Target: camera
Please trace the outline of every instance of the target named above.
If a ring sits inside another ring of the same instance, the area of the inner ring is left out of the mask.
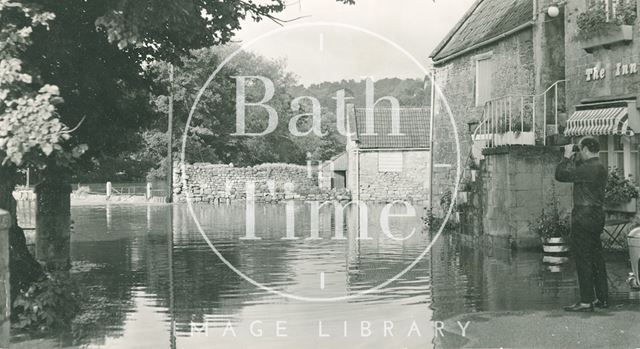
[[[554,135],[557,137],[555,141],[555,145],[559,146],[562,151],[564,151],[564,147],[572,144],[571,138],[561,135]],[[576,153],[580,152],[580,148],[578,145],[574,144],[572,150],[572,152]]]

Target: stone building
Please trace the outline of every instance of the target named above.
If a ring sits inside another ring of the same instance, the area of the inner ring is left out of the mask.
[[[563,10],[555,18],[547,14],[551,1],[539,0],[477,0],[431,54],[435,70],[434,79],[444,98],[434,99],[434,167],[433,190],[436,197],[454,189],[457,178],[455,136],[460,142],[463,168],[460,189],[471,193],[465,196],[465,208],[461,210],[461,223],[468,228],[464,233],[500,238],[511,245],[526,247],[539,244],[539,239],[530,232],[529,223],[535,220],[552,196],[558,198],[566,210],[570,204],[570,186],[554,183],[553,165],[561,158],[557,148],[545,147],[565,122],[567,115],[564,98],[565,92],[565,40],[565,27]],[[470,172],[480,172],[471,177]],[[454,132],[454,121],[458,132]]]
[[[588,28],[578,28],[578,17],[582,14],[593,14],[598,8],[589,8],[584,1],[568,1],[563,8],[564,20],[567,36],[565,51],[566,55],[566,77],[567,83],[566,100],[570,117],[565,134],[571,136],[591,135],[599,137],[601,145],[601,161],[609,166],[623,170],[626,176],[631,176],[640,186],[640,159],[638,151],[640,140],[640,120],[638,113],[638,98],[640,94],[640,38],[637,33],[640,26],[637,14],[638,8],[636,0],[628,0],[622,3],[615,1],[605,1],[603,9],[612,23],[606,32],[590,35]]]
[[[564,208],[568,210],[570,188],[553,181],[553,168],[559,157],[558,139],[568,137],[575,142],[587,135],[599,137],[601,146],[600,158],[604,164],[622,171],[640,185],[640,114],[637,109],[640,92],[640,43],[637,37],[639,0],[569,0],[563,1],[533,0],[478,0],[431,54],[435,68],[434,79],[448,102],[458,128],[464,162],[480,174],[476,183],[466,187],[476,188],[474,196],[463,215],[472,222],[469,234],[508,238],[520,245],[533,244],[536,239],[526,226],[549,201],[548,188],[553,184]],[[443,99],[435,100],[434,163],[452,164],[455,154],[452,144],[453,135]],[[434,193],[441,193],[455,182],[452,168],[434,167]],[[468,176],[463,176],[462,182],[469,181]]]
[[[429,108],[399,108],[395,116],[392,108],[377,107],[373,109],[356,108],[350,104],[347,111],[350,136],[347,141],[348,168],[347,173],[347,187],[351,192],[353,198],[365,201],[388,202],[399,200],[408,200],[414,202],[425,202],[429,195],[429,163],[430,159],[429,142],[429,132],[430,112]]]

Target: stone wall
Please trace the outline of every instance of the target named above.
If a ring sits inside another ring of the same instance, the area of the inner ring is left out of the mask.
[[[403,159],[403,167],[402,172],[379,172],[379,152],[359,152],[359,166],[360,200],[364,201],[379,202],[389,202],[397,200],[402,200],[414,202],[427,202],[429,193],[429,182],[428,178],[429,170],[429,151],[402,151]]]
[[[486,54],[491,52],[494,63],[492,99],[511,94],[516,95],[533,95],[535,88],[535,73],[533,35],[533,31],[528,29],[497,42],[436,66],[436,84],[441,90],[444,97],[436,96],[435,104],[434,151],[434,202],[438,203],[440,194],[447,190],[452,190],[456,171],[457,156],[454,138],[456,134],[452,126],[452,121],[446,107],[445,101],[450,108],[457,130],[457,134],[461,147],[461,160],[464,165],[470,153],[471,139],[468,125],[469,121],[478,121],[482,120],[483,106],[477,107],[475,101],[475,86],[476,62],[478,55]]]
[[[11,219],[8,212],[0,210],[0,348],[8,348],[9,344],[9,335],[10,323],[9,319],[10,313],[10,290],[9,267],[9,229],[11,225]]]
[[[513,240],[519,248],[528,248],[540,245],[540,239],[530,231],[529,224],[538,219],[543,209],[551,200],[553,187],[560,204],[560,209],[569,214],[571,207],[572,184],[558,183],[555,179],[555,168],[561,159],[561,154],[556,148],[550,147],[518,146],[493,148],[486,154],[481,168],[484,213],[483,226],[484,234]]]
[[[349,199],[348,193],[339,193],[329,190],[320,190],[317,183],[317,173],[312,173],[311,177],[306,166],[286,164],[265,164],[252,167],[235,167],[228,165],[221,165],[196,163],[185,165],[186,172],[184,176],[188,184],[187,188],[183,187],[181,165],[174,166],[174,202],[186,202],[186,190],[189,189],[194,203],[212,203],[225,202],[229,200],[245,200],[247,193],[247,183],[255,183],[255,197],[257,201],[268,202],[275,202],[287,199],[314,200],[344,200]]]

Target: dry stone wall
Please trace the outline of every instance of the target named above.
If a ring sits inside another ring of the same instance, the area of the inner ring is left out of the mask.
[[[187,192],[195,203],[215,203],[247,199],[247,189],[255,194],[255,200],[259,202],[277,202],[290,199],[315,201],[342,200],[350,200],[349,194],[343,191],[339,192],[325,189],[321,190],[318,186],[317,173],[310,172],[306,166],[287,164],[265,164],[252,167],[235,167],[231,165],[208,164],[198,163],[185,165],[183,174],[183,166],[174,165],[174,202],[186,202]]]

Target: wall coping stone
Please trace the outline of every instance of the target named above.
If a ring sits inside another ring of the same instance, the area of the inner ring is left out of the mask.
[[[482,154],[486,156],[495,155],[512,154],[520,156],[545,155],[543,154],[559,154],[558,146],[543,146],[521,145],[505,145],[491,148],[487,148],[483,149]]]

